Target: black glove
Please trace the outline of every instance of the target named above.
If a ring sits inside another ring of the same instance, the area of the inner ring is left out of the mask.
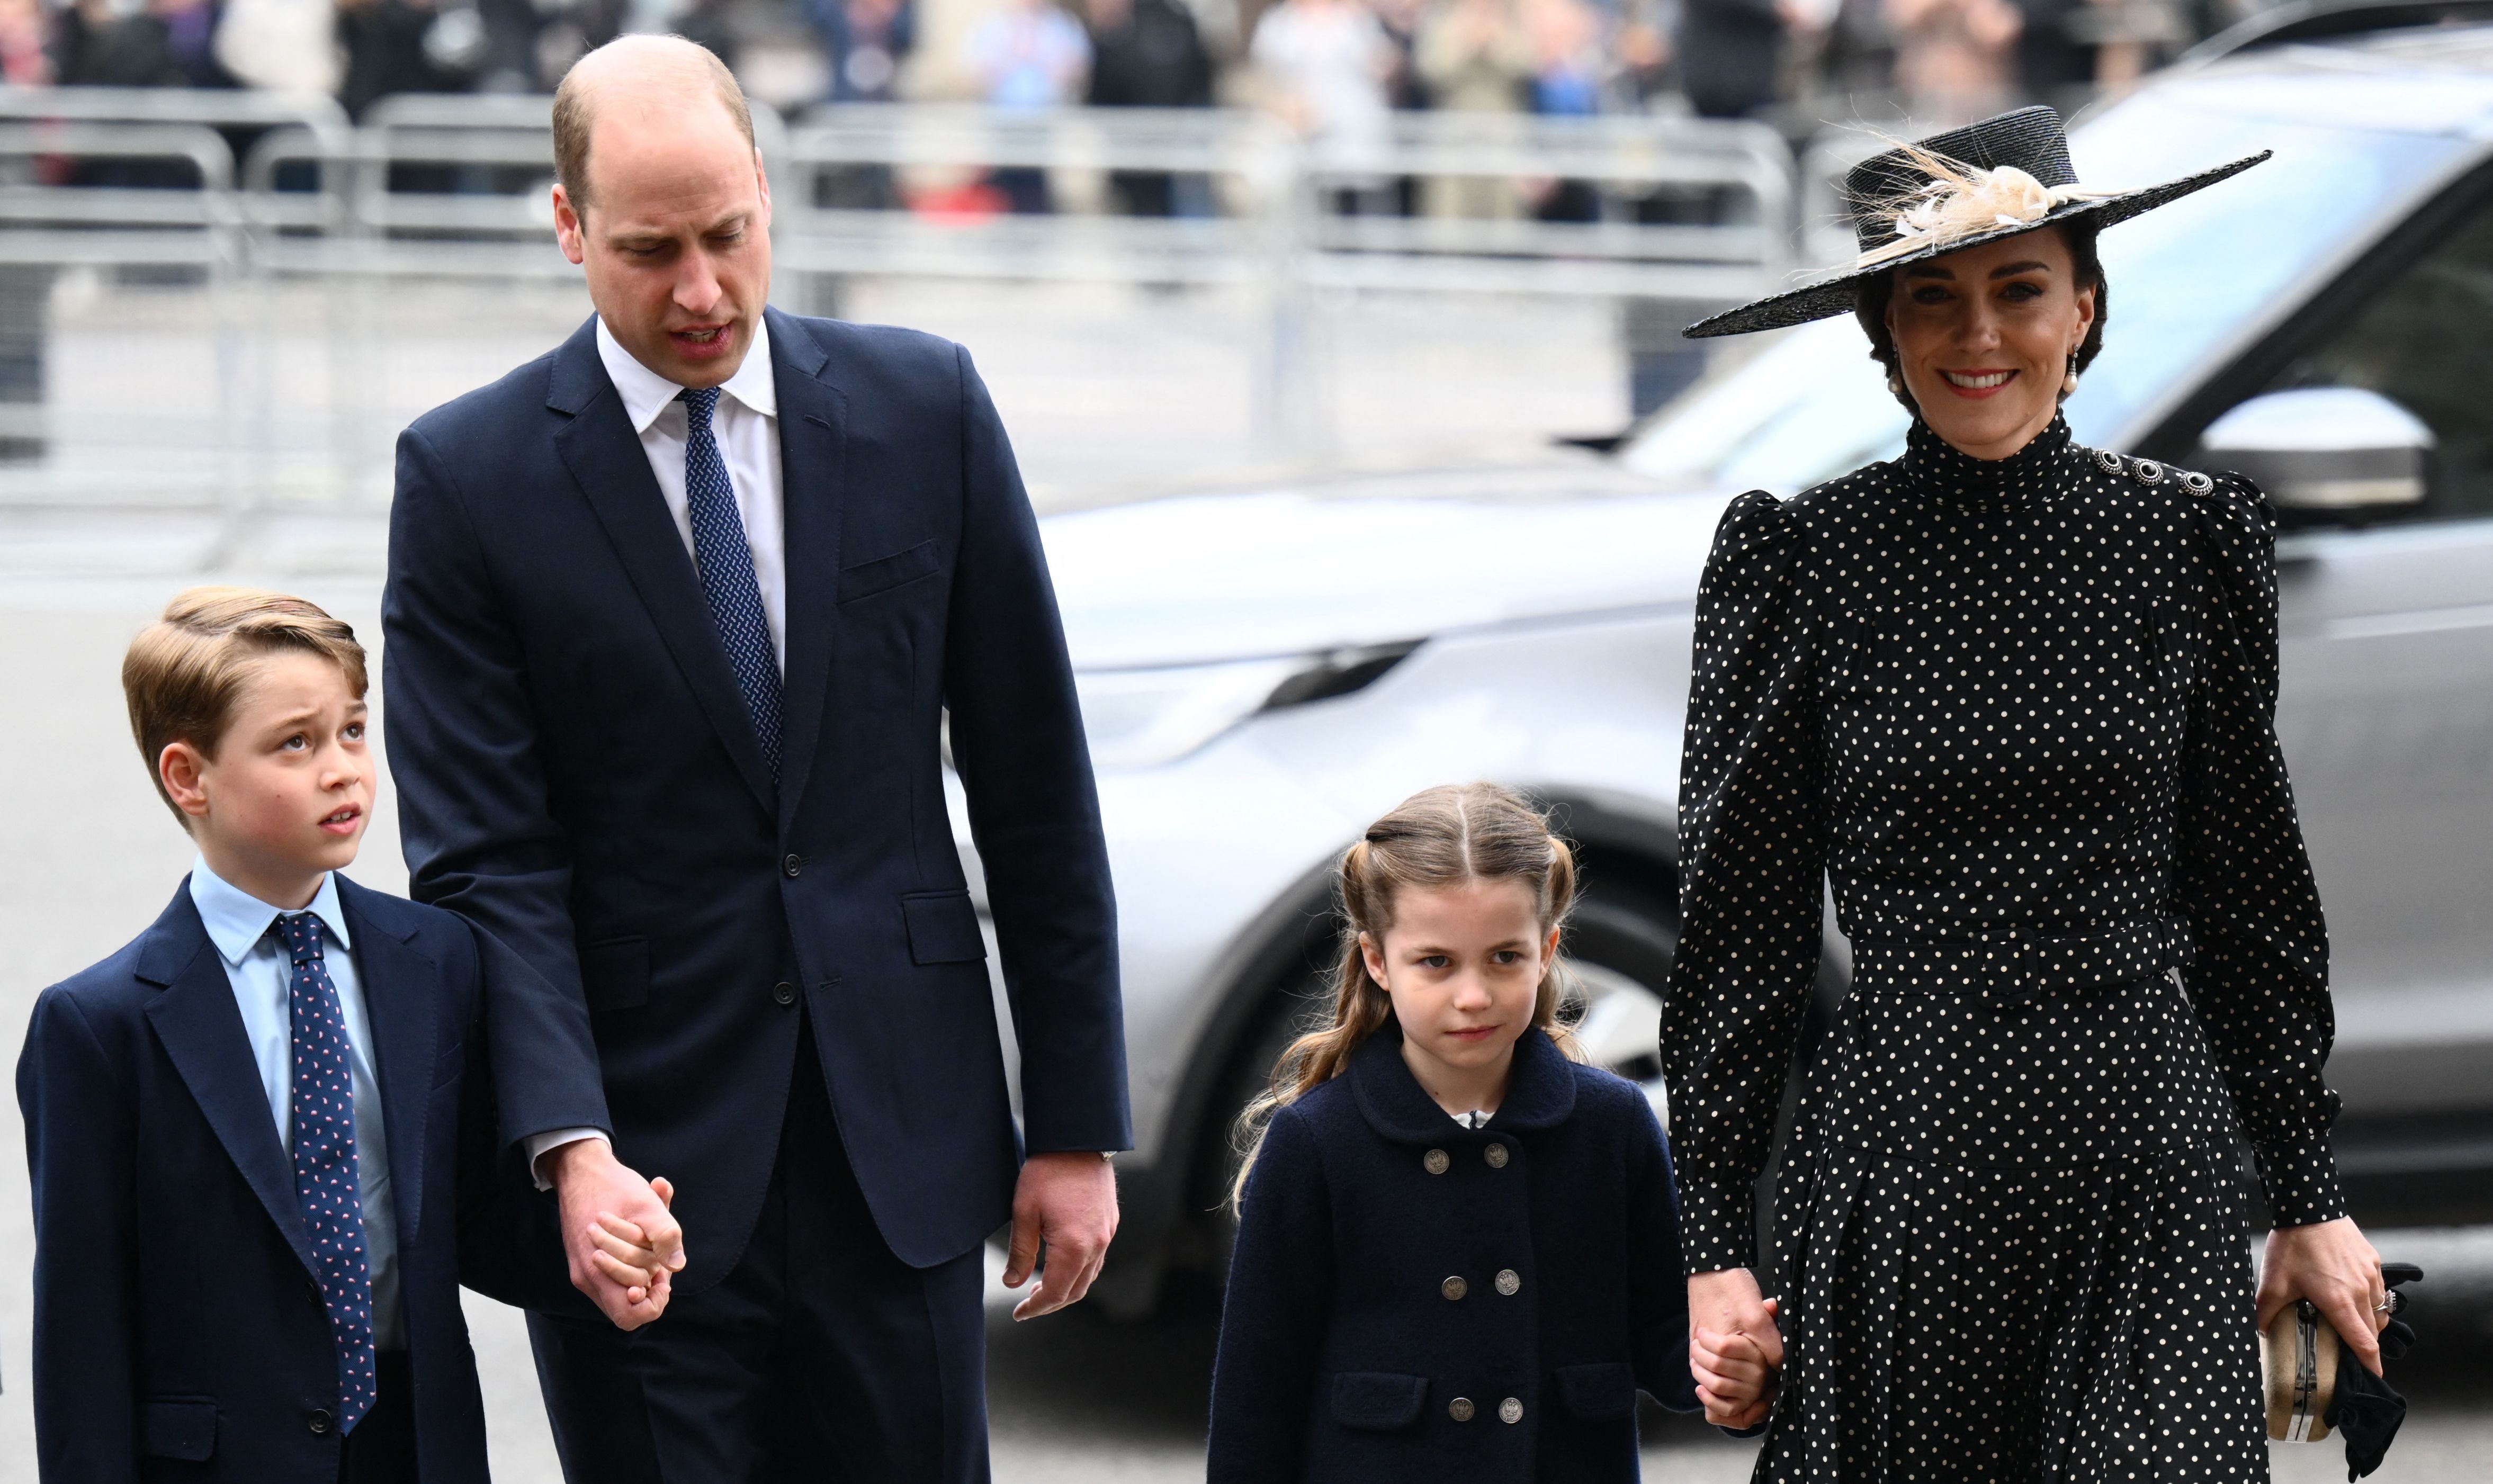
[[[2333,1399],[2324,1420],[2344,1439],[2350,1484],[2379,1469],[2406,1415],[2407,1402],[2382,1378],[2376,1377],[2341,1346]],[[2407,1263],[2384,1263],[2381,1268],[2392,1317],[2402,1311],[2407,1299],[2397,1289],[2398,1284],[2422,1281],[2421,1268]],[[2412,1326],[2393,1317],[2377,1339],[2384,1360],[2402,1358],[2416,1340]]]

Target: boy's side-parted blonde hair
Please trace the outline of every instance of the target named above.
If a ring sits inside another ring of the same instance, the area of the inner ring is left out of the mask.
[[[1366,933],[1379,943],[1392,924],[1397,892],[1406,887],[1442,888],[1478,880],[1514,880],[1532,891],[1542,931],[1564,925],[1575,901],[1577,883],[1574,851],[1550,831],[1547,817],[1517,793],[1494,784],[1434,787],[1412,796],[1377,821],[1340,858],[1337,882],[1342,928],[1330,1024],[1297,1038],[1277,1059],[1268,1090],[1249,1103],[1237,1121],[1236,1140],[1245,1156],[1231,1192],[1233,1207],[1240,1201],[1272,1114],[1347,1070],[1354,1054],[1393,1014],[1390,996],[1368,972],[1359,938]],[[1560,957],[1551,956],[1538,987],[1531,1024],[1572,1058],[1582,1059],[1574,1037],[1558,1018],[1569,975]]]
[[[258,662],[277,652],[312,653],[336,665],[358,699],[369,690],[366,656],[351,628],[308,601],[272,591],[227,586],[202,586],[184,590],[170,601],[160,619],[133,638],[121,670],[132,731],[159,794],[187,828],[189,821],[165,790],[158,763],[166,745],[183,740],[212,758],[232,720],[234,709]]]

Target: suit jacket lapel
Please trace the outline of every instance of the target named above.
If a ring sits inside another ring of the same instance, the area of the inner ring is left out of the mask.
[[[795,817],[819,745],[830,676],[836,618],[842,510],[845,495],[846,404],[841,391],[822,378],[828,357],[800,324],[783,313],[767,311],[780,436],[787,583],[787,622],[780,807],[783,820]]]
[[[153,930],[137,976],[166,988],[147,1005],[147,1015],[162,1045],[225,1150],[309,1272],[318,1271],[304,1227],[291,1161],[280,1140],[228,975],[191,901],[187,881]]]
[[[695,566],[666,507],[639,439],[598,355],[592,319],[556,353],[548,404],[570,418],[555,434],[558,452],[599,519],[672,656],[732,758],[766,811],[775,809],[775,788],[708,608]]]
[[[403,1249],[416,1241],[421,1214],[431,1088],[434,1084],[444,997],[438,990],[438,965],[407,944],[408,936],[375,921],[368,908],[369,893],[340,877],[340,895],[350,928],[374,1048],[372,1052],[388,1137],[390,1174]]]

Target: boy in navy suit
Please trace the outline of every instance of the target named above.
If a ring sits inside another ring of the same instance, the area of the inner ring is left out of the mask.
[[[198,846],[194,870],[156,923],[114,956],[43,994],[17,1068],[36,1218],[35,1404],[41,1473],[47,1484],[211,1479],[265,1484],[487,1479],[480,1393],[458,1297],[461,1208],[490,1208],[496,1163],[532,1133],[607,1127],[601,1086],[565,1069],[595,1064],[586,1016],[557,995],[511,992],[531,970],[456,915],[360,888],[335,873],[353,860],[369,814],[375,771],[365,742],[366,660],[349,628],[302,600],[234,588],[184,592],[130,648],[123,674],[133,727],[162,795]],[[638,1292],[635,1321],[662,1312],[669,1291],[662,1261],[637,1271],[607,1258]],[[642,1251],[610,1233],[609,1253]]]

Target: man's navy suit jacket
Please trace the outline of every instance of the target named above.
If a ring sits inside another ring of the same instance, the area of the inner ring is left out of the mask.
[[[16,1070],[37,1224],[33,1379],[42,1476],[83,1484],[180,1478],[254,1484],[332,1484],[339,1468],[337,1358],[294,1184],[225,965],[184,885],[156,923],[114,956],[43,993]],[[388,1145],[420,1467],[428,1484],[487,1479],[482,1404],[458,1292],[463,1208],[484,1210],[496,1148],[536,1131],[605,1122],[597,1084],[568,1072],[587,1043],[586,1018],[540,994],[510,993],[528,968],[456,916],[339,880],[340,896],[365,997]]]
[[[804,1008],[846,1150],[884,1240],[902,1261],[924,1267],[967,1253],[1007,1219],[1019,1158],[979,921],[946,814],[945,742],[964,786],[1011,1003],[1030,1151],[1121,1149],[1129,1142],[1112,887],[1069,663],[1034,517],[995,408],[960,346],[917,333],[767,312],[767,320],[782,450],[787,588],[781,771],[766,765],[688,553],[595,344],[593,319],[553,353],[419,419],[401,438],[384,612],[386,727],[414,894],[484,924],[590,1016],[620,1160],[675,1183],[691,1291],[725,1275],[748,1243],[777,1151]],[[540,1254],[531,1307],[581,1313],[542,1198],[525,1236]]]

